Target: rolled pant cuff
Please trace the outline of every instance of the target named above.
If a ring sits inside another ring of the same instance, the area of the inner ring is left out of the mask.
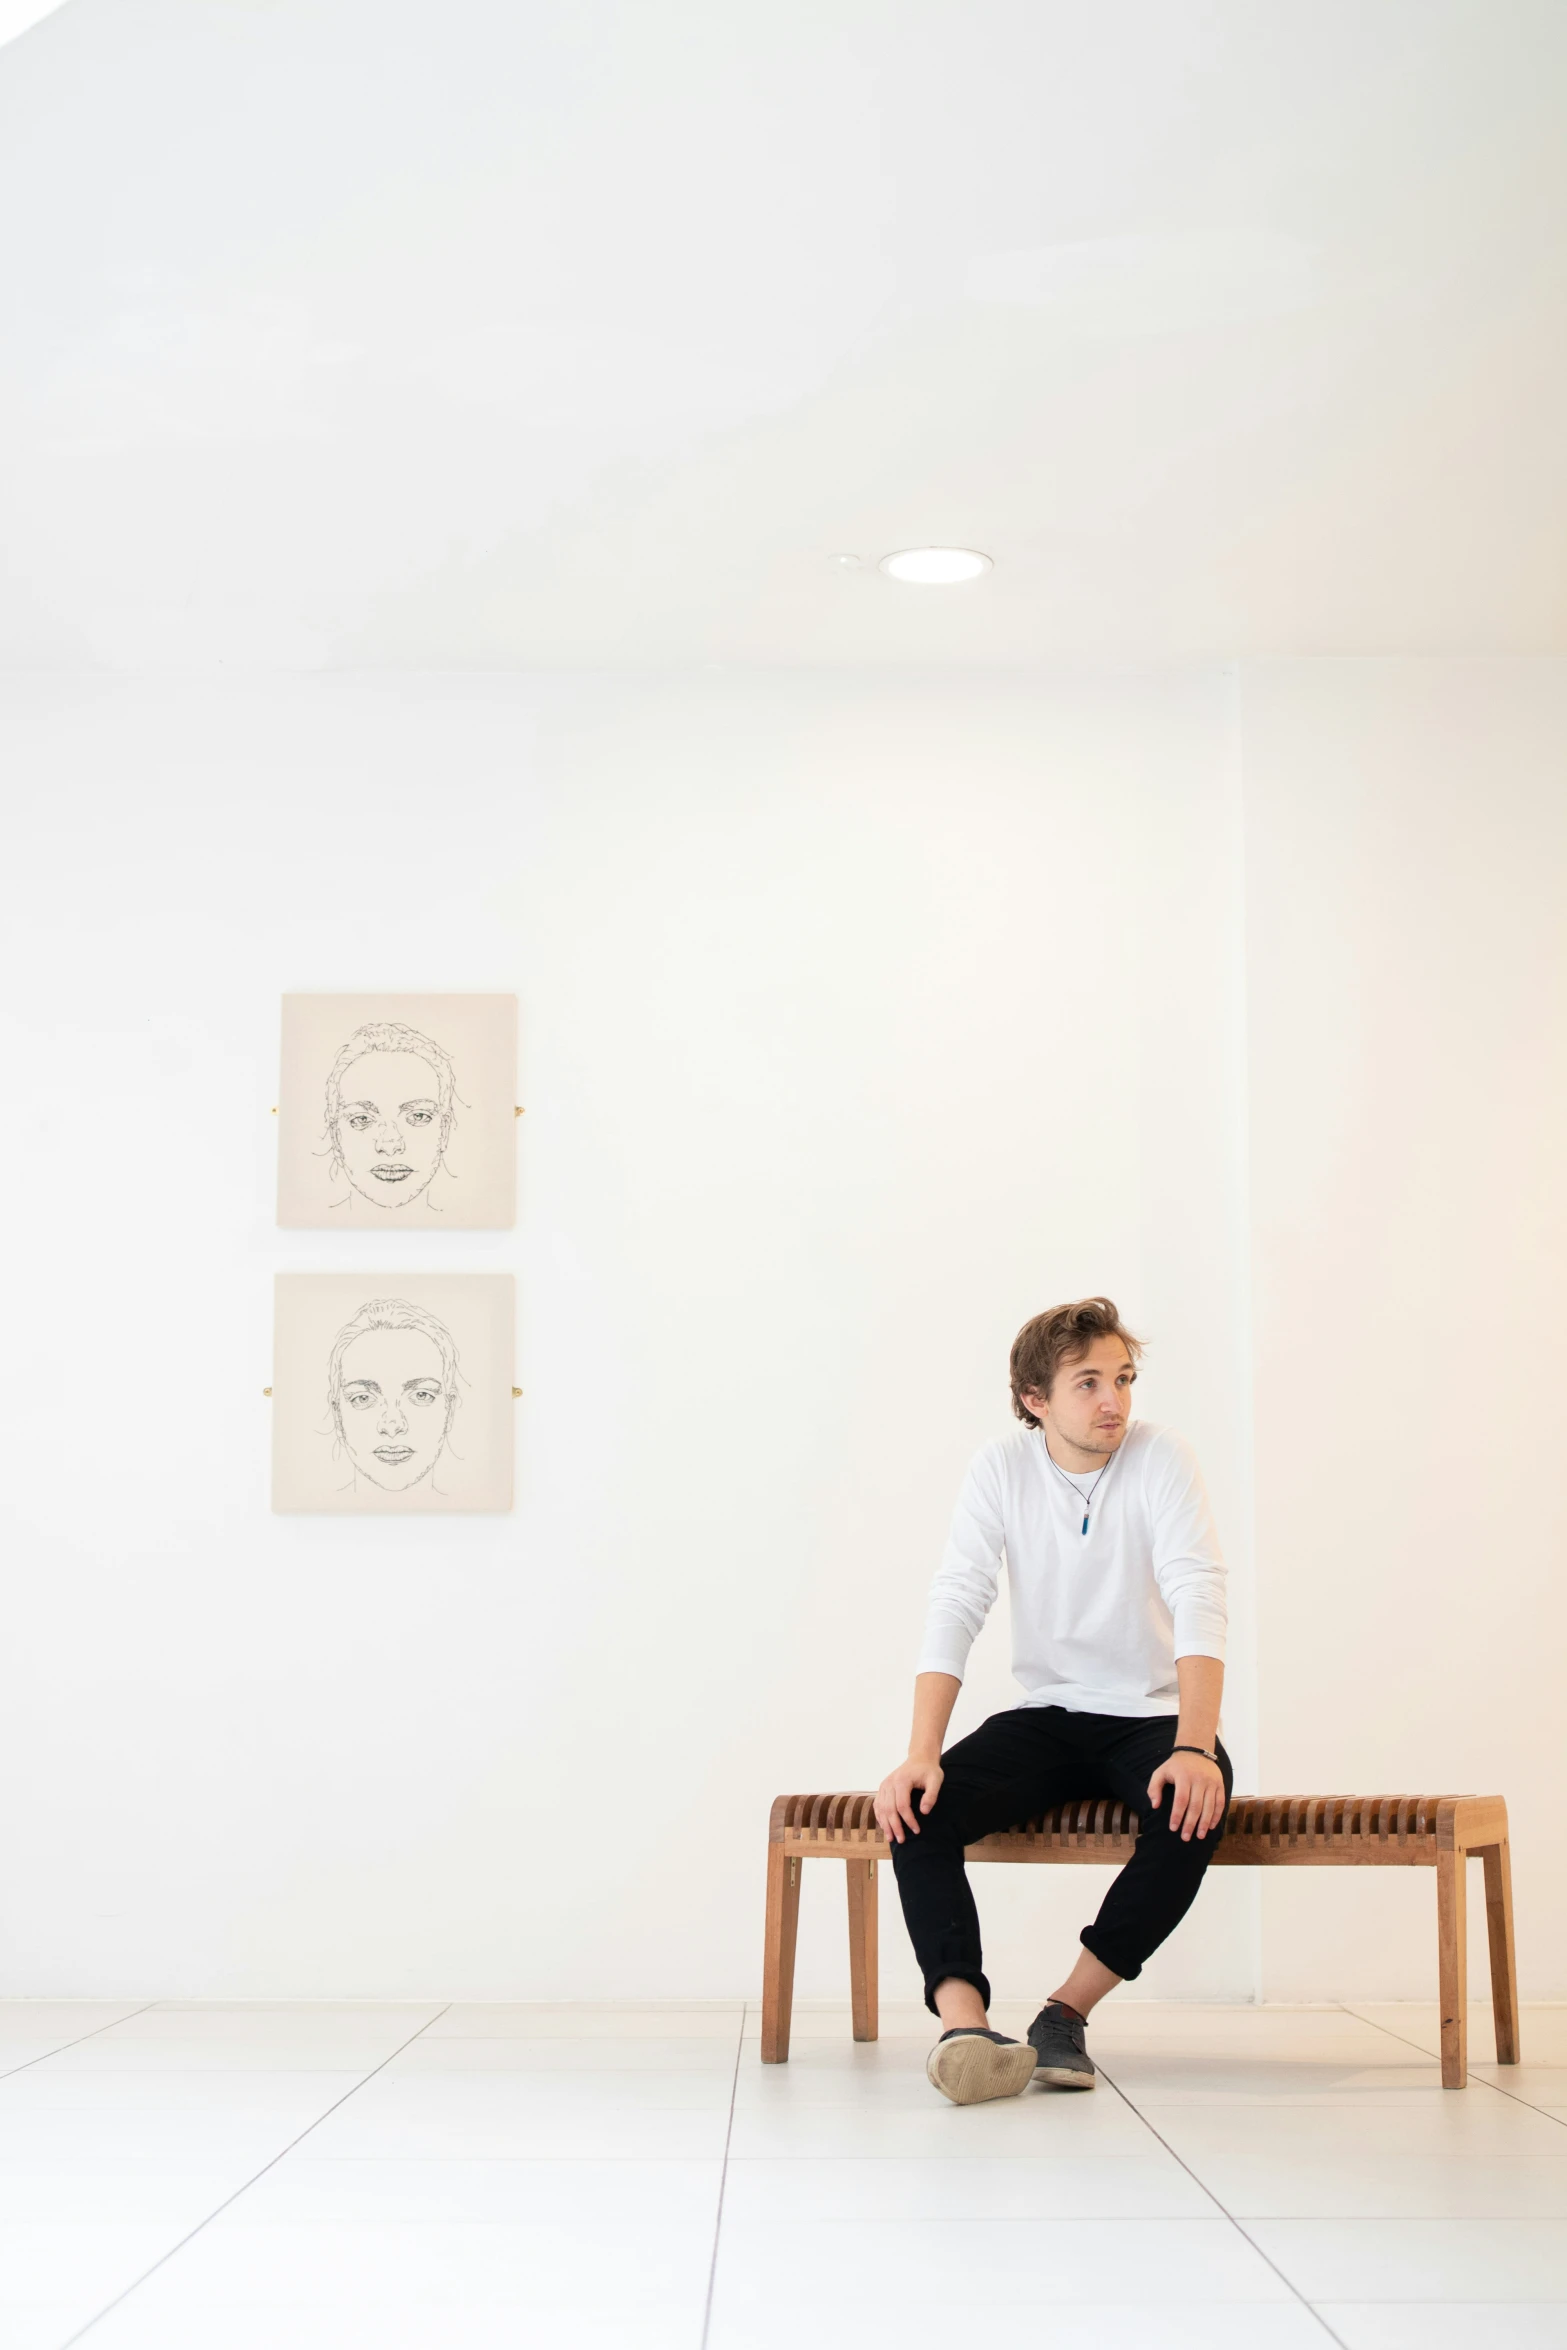
[[[1136,1979],[1142,1971],[1142,1960],[1133,1953],[1117,1946],[1113,1937],[1100,1934],[1094,1925],[1082,1930],[1079,1938],[1082,1946],[1102,1964],[1124,1981]]]
[[[991,1990],[986,1976],[981,1972],[959,1967],[947,1966],[925,1981],[925,2004],[931,2013],[940,2016],[933,1993],[941,1982],[956,1980],[968,1982],[977,1989],[987,2012],[991,2003]]]

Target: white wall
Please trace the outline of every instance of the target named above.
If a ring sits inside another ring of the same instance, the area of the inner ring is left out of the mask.
[[[1551,1433],[1561,1328],[1567,664],[1318,662],[1184,669],[917,683],[906,678],[326,679],[237,686],[11,678],[0,690],[7,813],[8,1337],[0,1372],[10,1522],[0,1596],[0,1987],[11,1992],[673,1997],[755,1989],[766,1804],[780,1788],[871,1783],[901,1749],[921,1596],[965,1457],[1006,1422],[1005,1349],[1026,1311],[1103,1285],[1153,1340],[1140,1407],[1187,1428],[1204,1456],[1237,1574],[1227,1729],[1243,1786],[1501,1789],[1514,1816],[1522,1978],[1536,1997],[1567,1994],[1567,1901],[1554,1838],[1564,1510]],[[265,1490],[272,1269],[405,1260],[375,1235],[280,1235],[270,1221],[278,993],[366,985],[518,989],[523,1009],[522,1213],[515,1234],[452,1236],[431,1260],[520,1272],[519,1505],[511,1518],[417,1523],[274,1520]],[[1156,1996],[1426,1995],[1433,1980],[1429,1878],[1221,1874],[1141,1987]],[[1098,1889],[1091,1873],[989,1872],[983,1885],[993,1973],[1021,1999],[1060,1961]],[[807,1888],[801,1991],[842,1988],[840,1895],[829,1871]],[[979,1649],[959,1726],[1011,1699],[1003,1623]],[[883,1888],[886,1990],[914,1988],[889,1883]],[[592,1853],[571,1831],[585,1813],[621,1847]]]
[[[10,1447],[0,1730],[3,1985],[7,1992],[541,1997],[741,1993],[757,1983],[765,1810],[781,1788],[871,1783],[901,1751],[922,1595],[965,1458],[1006,1423],[1005,1352],[1018,1322],[1047,1301],[1103,1286],[1152,1339],[1142,1407],[1187,1428],[1205,1458],[1235,1562],[1241,1632],[1226,1721],[1245,1783],[1253,1780],[1238,835],[1229,678],[1170,669],[1023,680],[337,678],[240,686],[11,679],[2,690],[10,839],[4,1048],[13,1094],[10,1314],[0,1403]],[[524,1016],[520,1225],[406,1253],[520,1273],[519,1503],[512,1518],[415,1523],[273,1519],[266,1495],[270,1275],[275,1267],[406,1261],[382,1236],[279,1234],[271,1222],[277,1002],[283,988],[517,988]],[[993,1971],[1022,1997],[1063,1961],[1097,1888],[1089,1874],[996,1872],[986,1889]],[[1245,1997],[1256,1986],[1255,1885],[1219,1878],[1145,1989]],[[842,1988],[840,1898],[829,1874],[808,1892],[801,1990]],[[962,1702],[966,1722],[1011,1695],[999,1624]],[[887,1885],[886,1987],[913,1988]]]
[[[1563,1167],[1567,1152],[1567,960],[1562,951],[1567,842],[1567,662],[1481,661],[1285,662],[1248,669],[1244,681],[1262,1777],[1272,1786],[1502,1792],[1509,1801],[1517,1882],[1520,1980],[1526,1996],[1567,1996],[1567,1885],[1559,1834],[1566,1513],[1560,1455],[1560,1357],[1567,1316]],[[1430,1995],[1433,1894],[1428,1879],[1386,1872],[1269,1876],[1264,1888],[1265,1996]]]

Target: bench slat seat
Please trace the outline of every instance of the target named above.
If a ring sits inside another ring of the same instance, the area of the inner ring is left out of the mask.
[[[1235,1797],[1212,1866],[1428,1866],[1436,1872],[1443,2085],[1462,2088],[1467,2074],[1466,1861],[1473,1856],[1483,1863],[1493,2010],[1499,2062],[1517,2063],[1519,2043],[1507,1812],[1501,1796],[1380,1795]],[[770,1817],[762,2043],[763,2062],[787,2061],[800,1872],[804,1859],[840,1859],[847,1870],[854,2038],[869,2041],[877,2035],[876,1864],[890,1852],[875,1823],[873,1793],[854,1791],[779,1796]],[[1119,1866],[1133,1851],[1139,1826],[1135,1812],[1112,1798],[1089,1798],[1056,1807],[1032,1822],[983,1838],[966,1849],[970,1861]]]

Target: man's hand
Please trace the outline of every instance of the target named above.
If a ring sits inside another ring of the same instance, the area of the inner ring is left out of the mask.
[[[1198,1754],[1177,1752],[1157,1768],[1150,1781],[1148,1791],[1150,1806],[1157,1809],[1166,1785],[1174,1791],[1169,1827],[1181,1833],[1183,1841],[1190,1841],[1194,1834],[1201,1838],[1222,1823],[1226,1808],[1224,1781],[1219,1765]]]
[[[891,1843],[901,1844],[908,1833],[919,1834],[919,1814],[928,1814],[935,1804],[944,1776],[940,1760],[919,1761],[911,1757],[884,1779],[875,1797],[875,1817],[881,1833]],[[920,1798],[916,1809],[916,1793]]]

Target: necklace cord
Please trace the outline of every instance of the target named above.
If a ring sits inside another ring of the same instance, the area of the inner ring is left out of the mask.
[[[1083,1493],[1070,1475],[1055,1462],[1046,1441],[1045,1446],[1047,1459],[1057,1474],[1083,1503],[1084,1513],[1081,1530],[1084,1537],[1088,1534],[1090,1521],[1090,1506],[1099,1484],[1107,1474],[1117,1455],[1113,1453],[1095,1477],[1087,1493]]]

